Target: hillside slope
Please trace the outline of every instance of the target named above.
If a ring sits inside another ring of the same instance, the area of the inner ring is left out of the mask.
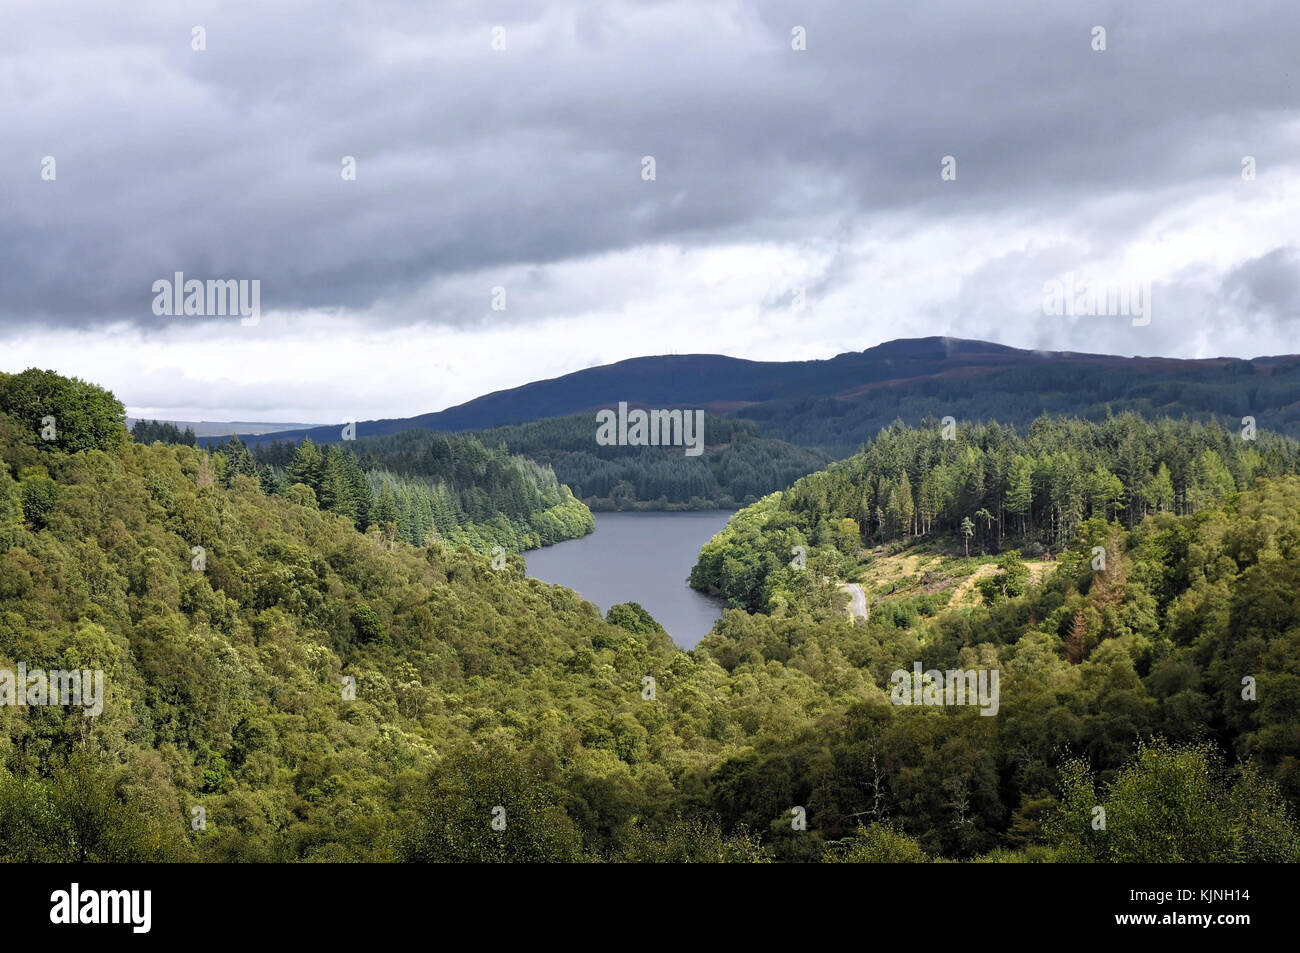
[[[729,611],[696,650],[682,653],[637,605],[613,606],[606,619],[571,591],[526,579],[518,557],[501,562],[439,542],[411,547],[235,473],[227,487],[210,479],[213,458],[197,448],[131,443],[112,394],[52,374],[0,375],[0,690],[18,673],[75,668],[103,672],[102,710],[0,697],[0,861],[43,860],[868,860],[935,857],[1036,860],[1300,860],[1300,842],[1291,813],[1300,795],[1297,689],[1300,684],[1300,477],[1266,479],[1190,514],[1154,513],[1130,529],[1096,520],[1084,523],[1048,578],[996,604],[918,619],[887,613],[862,625],[804,610],[796,597],[778,614]],[[904,707],[890,703],[892,674],[915,665],[1000,672],[997,718],[970,707]],[[1091,831],[1088,812],[1100,802],[1113,820],[1112,835]],[[1111,553],[1105,573],[1088,569],[1093,545]],[[58,420],[58,439],[42,440],[44,416]],[[1242,697],[1244,677],[1257,681],[1258,697]]]
[[[844,455],[898,417],[913,425],[927,416],[1027,424],[1042,413],[1066,413],[1091,419],[1130,410],[1149,416],[1187,416],[1238,427],[1243,416],[1256,416],[1258,427],[1300,437],[1300,356],[1190,360],[1034,351],[947,337],[896,340],[826,360],[760,363],[716,355],[681,355],[636,358],[486,395],[446,410],[407,418],[360,422],[357,435],[393,434],[416,427],[450,431],[475,430],[594,411],[621,401],[652,407],[692,407],[760,422],[770,436]],[[312,437],[317,443],[339,441],[340,426],[258,435],[255,442]]]

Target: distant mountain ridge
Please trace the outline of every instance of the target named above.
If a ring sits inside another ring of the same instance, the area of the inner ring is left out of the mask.
[[[199,437],[214,437],[225,439],[233,433],[254,435],[273,431],[280,432],[296,428],[313,428],[321,425],[301,422],[276,422],[232,421],[194,421],[158,418],[153,416],[126,417],[126,425],[129,430],[138,421],[169,423],[182,430],[189,428]]]
[[[653,407],[687,406],[758,422],[773,434],[796,444],[839,451],[850,450],[897,417],[914,424],[929,415],[1025,424],[1043,412],[1096,417],[1131,409],[1146,415],[1189,416],[1234,425],[1245,415],[1255,416],[1259,427],[1300,436],[1300,355],[1241,358],[1183,359],[1026,350],[987,342],[947,337],[896,340],[823,360],[766,363],[718,355],[676,355],[633,358],[491,393],[442,411],[412,417],[358,422],[356,436],[390,434],[416,428],[456,431],[476,430],[594,411],[620,402]],[[341,424],[251,435],[250,444],[308,437],[329,444],[342,438]]]

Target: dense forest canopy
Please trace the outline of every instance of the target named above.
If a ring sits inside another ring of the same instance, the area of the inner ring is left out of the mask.
[[[472,432],[463,436],[416,429],[390,435],[358,438],[354,444],[359,461],[368,470],[384,470],[407,478],[437,482],[455,479],[448,447],[467,439],[528,458],[554,472],[556,478],[592,509],[726,509],[752,502],[825,465],[829,458],[820,453],[761,436],[754,424],[704,415],[705,453],[688,457],[678,448],[646,446],[602,446],[597,444],[595,416],[588,413]],[[275,442],[256,451],[259,460],[284,461],[287,445]]]
[[[296,500],[347,516],[361,532],[377,526],[387,537],[419,546],[434,538],[486,552],[498,546],[511,553],[585,535],[595,528],[591,512],[560,483],[551,468],[502,450],[488,450],[474,437],[450,434],[433,442],[424,460],[428,471],[420,478],[401,477],[376,466],[372,455],[360,460],[350,444],[317,446],[308,438],[297,445],[277,442],[251,450],[235,436],[213,448],[227,483],[233,474],[257,475],[266,493],[282,492]]]
[[[415,477],[400,476],[380,466],[374,453],[359,460],[352,443],[318,445],[308,438],[299,443],[277,441],[251,447],[236,435],[210,446],[212,453],[204,477],[229,488],[237,475],[256,477],[265,492],[348,517],[360,532],[375,527],[385,536],[419,546],[438,537],[454,546],[464,543],[483,553],[499,547],[512,553],[586,535],[595,528],[591,512],[558,480],[551,467],[502,450],[488,450],[472,435],[431,435]],[[136,442],[195,445],[192,430],[180,431],[173,425],[138,421],[131,431]]]
[[[174,424],[169,422],[149,421],[141,419],[136,421],[131,428],[131,435],[136,442],[146,444],[156,442],[160,442],[168,444],[185,444],[191,446],[197,446],[197,437],[192,427],[188,426],[182,431]]]
[[[661,508],[725,509],[746,505],[825,465],[830,459],[822,453],[761,435],[754,424],[705,414],[706,453],[696,458],[654,447],[601,447],[594,442],[592,417],[581,415],[477,432],[486,445],[507,444],[512,450],[553,466],[559,478],[596,509],[630,508],[635,500]]]
[[[639,605],[612,607],[606,618],[571,591],[525,578],[519,556],[498,561],[436,537],[417,547],[294,491],[269,491],[236,447],[229,453],[130,441],[114,397],[82,383],[9,387],[15,376],[0,377],[0,672],[26,667],[102,669],[107,695],[101,716],[57,705],[0,705],[0,858],[7,860],[833,860],[1300,860],[1294,811],[1300,794],[1300,476],[1266,476],[1195,504],[1150,505],[1146,514],[1085,513],[1047,576],[992,605],[945,612],[903,626],[887,613],[856,624],[790,594],[780,612],[729,611],[696,650],[680,652]],[[965,707],[901,707],[890,703],[891,672],[923,666],[997,669],[1003,693],[996,718]],[[41,439],[43,416],[70,420],[63,445]],[[1102,572],[1089,563],[1095,545],[1110,553]],[[1206,448],[1188,440],[1189,461]]]
[[[814,547],[834,556],[826,571],[841,575],[840,558],[854,559],[863,547],[931,538],[961,539],[964,551],[997,551],[1006,546],[1055,550],[1072,540],[1081,522],[1096,517],[1132,528],[1150,513],[1192,513],[1252,485],[1257,477],[1300,473],[1300,442],[1262,431],[1248,435],[1193,421],[1146,421],[1130,413],[1096,423],[1072,418],[1038,418],[1022,435],[1012,426],[928,422],[914,429],[897,422],[877,435],[856,455],[800,480],[791,487],[734,516],[727,528],[704,549],[692,575],[692,585],[724,594],[736,607],[768,609],[787,587],[809,585],[788,567],[795,546]]]

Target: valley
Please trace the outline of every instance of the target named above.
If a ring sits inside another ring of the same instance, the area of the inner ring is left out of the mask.
[[[1041,417],[1025,431],[989,424],[890,426],[856,452],[732,512],[602,513],[594,517],[546,465],[473,436],[416,432],[347,446],[273,442],[255,451],[238,439],[204,447],[132,440],[116,397],[86,382],[30,370],[0,381],[0,670],[97,671],[104,681],[94,711],[32,703],[0,707],[0,840],[5,860],[366,861],[1248,861],[1300,859],[1293,705],[1300,575],[1300,447],[1264,429],[1245,440],[1212,422]],[[1101,836],[1088,822],[1100,802],[1122,837]],[[898,673],[912,672],[917,705],[898,704]],[[1156,800],[1165,812],[1153,828],[1132,807]],[[932,672],[977,693],[938,691]],[[480,822],[501,809],[512,819],[502,830]],[[752,438],[742,423],[728,446]],[[199,808],[206,826],[185,826]]]

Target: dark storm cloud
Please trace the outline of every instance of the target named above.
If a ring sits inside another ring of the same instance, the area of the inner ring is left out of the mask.
[[[659,241],[688,246],[724,240],[800,240],[829,223],[869,222],[875,213],[904,211],[918,223],[997,213],[1066,226],[1087,246],[1122,243],[1138,225],[1122,217],[1082,217],[1077,203],[1112,193],[1141,193],[1238,176],[1241,155],[1256,155],[1262,174],[1279,161],[1298,102],[1291,64],[1300,40],[1297,18],[1286,4],[1249,0],[1220,8],[1182,3],[767,3],[225,4],[196,12],[160,2],[117,8],[79,0],[52,10],[46,2],[16,5],[0,44],[0,272],[0,321],[86,326],[121,320],[151,326],[152,282],[171,277],[261,279],[263,308],[355,308],[376,324],[432,317],[450,323],[477,320],[457,298],[422,315],[374,306],[454,275],[537,265]],[[1245,275],[1229,290],[1271,301],[1267,275]],[[943,155],[958,159],[957,181],[939,181]],[[57,160],[57,181],[41,181],[40,162],[48,154]],[[342,156],[357,157],[357,181],[340,179]],[[657,181],[641,181],[641,156],[657,159]],[[807,52],[789,48],[794,25],[807,28]],[[1090,30],[1106,27],[1107,52],[1090,50]],[[207,29],[207,50],[190,49],[194,24]],[[505,26],[506,50],[489,48],[495,25]]]

